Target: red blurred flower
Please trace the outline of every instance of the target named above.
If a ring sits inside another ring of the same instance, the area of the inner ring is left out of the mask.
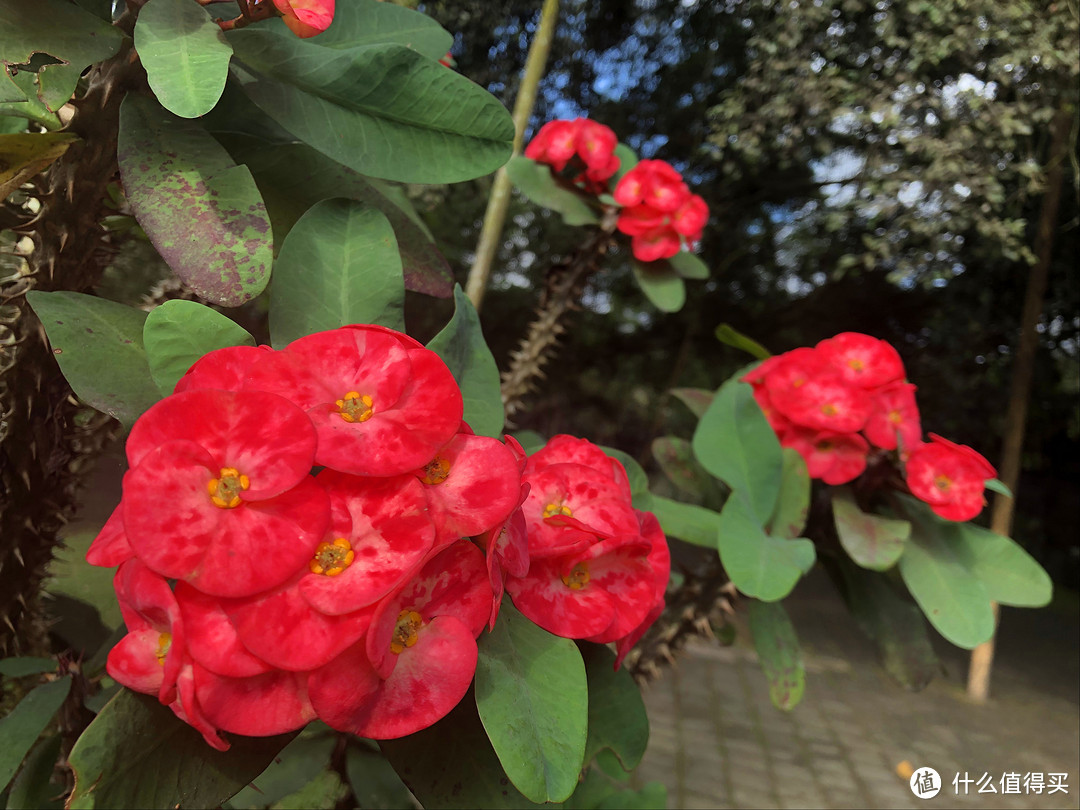
[[[902,448],[905,455],[921,443],[922,437],[920,417],[915,398],[916,387],[912,384],[903,382],[893,382],[871,393],[872,410],[863,430],[868,440],[877,447],[889,450]]]
[[[850,482],[862,474],[866,467],[869,444],[860,434],[852,432],[820,431],[794,426],[785,433],[781,441],[783,446],[795,449],[805,459],[810,477],[823,480],[826,484],[837,485]]]
[[[930,433],[931,442],[916,447],[911,450],[906,466],[907,482],[912,494],[928,503],[936,514],[948,520],[965,521],[977,516],[985,504],[984,492],[985,481],[996,477],[996,470],[986,459],[970,447],[957,444]]]
[[[273,0],[274,5],[281,14],[286,25],[298,36],[302,38],[312,37],[327,29],[332,22],[335,9],[335,0]]]
[[[820,356],[836,370],[846,382],[869,390],[895,381],[903,380],[904,375],[903,364],[897,351],[887,342],[862,333],[844,332],[818,343],[816,349]]]
[[[708,216],[708,209],[703,199],[690,193],[680,174],[668,163],[658,160],[642,160],[621,178],[613,193],[615,200],[624,207],[619,216],[617,227],[621,232],[631,236],[631,248],[635,257],[641,261],[653,261],[674,256],[682,248],[683,240],[693,243],[699,240]]]

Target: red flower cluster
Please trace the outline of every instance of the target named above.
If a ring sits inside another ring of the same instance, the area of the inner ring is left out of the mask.
[[[708,215],[708,207],[700,196],[692,194],[680,175],[670,164],[660,160],[642,160],[619,180],[613,194],[615,201],[624,206],[617,221],[618,230],[632,237],[631,245],[634,256],[641,261],[653,261],[672,257],[680,251],[684,240],[691,244],[700,240]]]
[[[354,326],[303,337],[282,350],[242,347],[217,350],[196,363],[169,396],[144,413],[129,435],[122,501],[87,554],[92,564],[120,566],[114,583],[129,633],[110,653],[107,670],[119,683],[157,696],[217,748],[227,748],[217,730],[259,736],[293,730],[318,717],[337,729],[373,738],[395,738],[431,725],[457,704],[472,681],[477,657],[476,638],[497,609],[504,568],[518,570],[527,557],[524,538],[491,544],[489,555],[467,538],[500,529],[520,504],[523,454],[518,443],[473,435],[462,421],[461,391],[440,357],[405,335],[377,326]]]
[[[560,594],[549,607],[521,608],[540,624],[630,646],[659,611],[667,578],[667,546],[654,518],[630,511],[625,471],[592,445],[563,437],[545,457],[578,492],[618,492],[595,520],[588,510],[597,497],[570,501],[585,514],[572,521],[569,507],[557,514],[565,527],[537,517],[540,531],[561,533],[557,557],[530,564],[531,510],[525,455],[517,441],[476,436],[462,420],[462,393],[441,358],[406,335],[379,326],[351,326],[298,339],[284,349],[234,347],[211,352],[193,365],[171,395],[153,406],[134,425],[125,447],[129,464],[121,502],[86,555],[92,565],[119,566],[114,583],[128,633],[109,654],[108,673],[120,683],[158,698],[220,750],[228,747],[219,730],[258,737],[294,730],[317,717],[341,731],[377,739],[398,738],[429,726],[447,714],[465,694],[476,670],[478,634],[495,622],[506,582],[542,578],[545,565],[558,567]],[[592,614],[585,632],[547,616],[582,598]],[[569,443],[566,459],[555,457]],[[552,550],[538,538],[540,552]]]
[[[913,384],[906,382],[902,360],[889,343],[864,334],[847,332],[825,340],[813,348],[801,348],[767,359],[741,379],[752,384],[755,398],[784,447],[795,448],[806,461],[810,476],[835,486],[853,480],[865,470],[871,446],[886,450],[897,450],[906,467],[908,484],[913,494],[929,503],[936,513],[950,520],[968,520],[982,510],[984,482],[997,474],[987,460],[970,448],[958,445],[931,434],[932,443],[924,444]]]
[[[326,30],[330,25],[333,19],[335,8],[335,0],[272,0],[273,4],[281,15],[285,24],[299,37],[304,38],[312,37]]]
[[[629,482],[624,467],[590,442],[561,434],[528,459],[523,478],[530,488],[523,509],[531,564],[524,575],[511,575],[505,584],[517,608],[536,624],[559,636],[616,644],[619,662],[664,609],[663,595],[671,572],[668,545],[654,515],[632,508]]]
[[[607,181],[619,169],[620,159],[613,154],[618,142],[614,133],[610,128],[585,118],[558,120],[546,123],[527,146],[524,152],[525,157],[552,167],[555,172],[562,172],[569,163],[574,171],[573,182],[580,184],[588,193],[597,194],[607,191]]]

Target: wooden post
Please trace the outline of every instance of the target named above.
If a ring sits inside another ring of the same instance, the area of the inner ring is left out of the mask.
[[[1029,274],[1022,314],[1020,342],[1014,363],[999,473],[1000,480],[1015,494],[1018,484],[1027,408],[1030,396],[1038,338],[1037,327],[1045,294],[1064,176],[1064,168],[1068,155],[1069,136],[1075,116],[1075,108],[1066,103],[1057,113],[1052,124],[1051,144],[1047,170],[1047,183],[1035,240],[1036,262]],[[967,691],[969,699],[977,703],[985,703],[989,696],[989,688],[995,641],[993,637],[974,649],[971,654]],[[991,531],[1006,536],[1011,533],[1015,500],[999,493],[995,495],[991,517]],[[994,602],[995,632],[999,616],[999,606]]]
[[[510,183],[504,166],[497,171],[493,182],[476,251],[476,257],[470,270],[465,291],[476,309],[480,310],[503,228],[511,192]],[[547,58],[553,38],[558,14],[558,0],[544,0],[536,36],[530,46],[523,78],[514,106],[513,117],[516,132],[514,142],[513,155],[520,155],[525,129],[534,106],[539,83],[543,76]]]

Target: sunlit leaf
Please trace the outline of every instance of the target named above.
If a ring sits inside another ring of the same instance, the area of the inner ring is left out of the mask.
[[[255,340],[247,331],[225,316],[210,308],[193,301],[173,300],[164,303],[150,311],[144,324],[143,337],[151,373],[163,397],[173,393],[176,384],[194,362],[210,351],[228,346],[255,345]]]

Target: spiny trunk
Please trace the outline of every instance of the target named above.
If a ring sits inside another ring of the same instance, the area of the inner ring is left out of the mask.
[[[0,656],[47,652],[47,636],[40,603],[40,589],[58,541],[58,532],[73,513],[80,479],[112,431],[113,421],[95,413],[76,425],[74,416],[85,409],[76,402],[47,345],[42,325],[26,303],[25,293],[30,289],[88,291],[99,279],[108,255],[102,248],[101,211],[107,185],[116,175],[116,146],[119,106],[128,85],[143,79],[129,44],[119,54],[95,67],[89,74],[86,93],[74,103],[75,113],[67,129],[81,137],[49,171],[39,215],[19,229],[33,236],[34,246],[27,268],[0,279],[0,572]],[[130,34],[136,3],[117,23]]]

